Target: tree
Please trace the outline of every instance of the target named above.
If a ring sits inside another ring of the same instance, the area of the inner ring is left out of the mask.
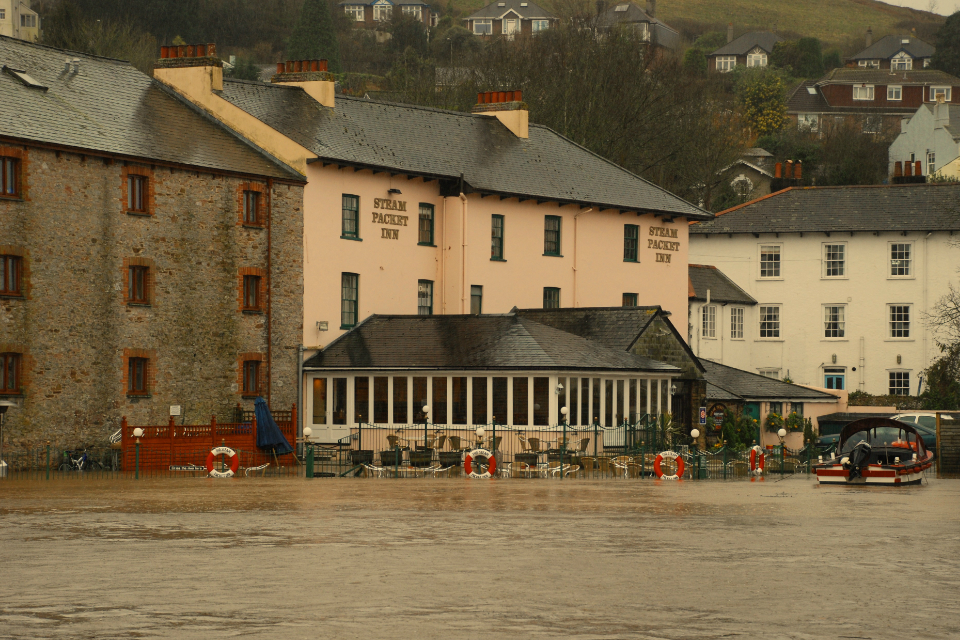
[[[785,70],[793,76],[808,78],[820,77],[824,71],[824,64],[820,41],[815,38],[802,38],[796,41],[782,41],[775,44],[771,57],[771,65]]]
[[[771,134],[780,130],[786,122],[785,84],[779,73],[769,68],[753,68],[740,71],[736,89],[737,95],[743,110],[743,116],[756,135],[761,136]]]
[[[931,60],[931,66],[955,76],[960,76],[960,11],[956,11],[947,19],[937,34],[936,50]]]
[[[718,31],[714,31],[705,33],[698,37],[694,43],[693,47],[703,51],[706,55],[724,46],[727,42],[727,37],[725,33]]]
[[[697,48],[691,48],[686,51],[683,58],[683,67],[686,72],[692,75],[704,75],[707,71],[707,62],[706,57],[703,51]]]
[[[834,49],[825,54],[823,58],[823,66],[825,72],[843,66],[840,50]]]
[[[238,57],[235,62],[234,68],[229,72],[228,76],[235,79],[256,81],[260,79],[260,75],[261,71],[258,65],[251,59],[242,57]]]
[[[324,0],[304,0],[298,21],[288,42],[287,57],[291,59],[327,59],[329,71],[340,72],[340,58],[339,43],[328,3]]]

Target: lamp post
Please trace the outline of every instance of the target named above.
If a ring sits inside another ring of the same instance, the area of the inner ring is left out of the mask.
[[[423,405],[422,410],[424,418],[424,449],[426,449],[427,441],[427,436],[429,417],[428,419],[429,409],[429,405]]]
[[[698,446],[697,439],[700,435],[700,431],[695,428],[690,432],[690,434],[693,440],[694,462],[695,462],[693,471],[695,476],[695,478],[699,478],[699,463]]]
[[[140,439],[144,433],[143,429],[138,427],[139,428],[134,429],[133,434],[136,439],[135,448],[135,479],[139,479],[139,461],[140,443]]]
[[[482,446],[485,433],[484,427],[480,426],[476,428],[475,434],[476,432],[477,445],[478,449],[481,445]]]
[[[305,478],[314,478],[314,452],[312,443],[309,439],[312,434],[312,429],[308,426],[303,428],[303,440],[306,450],[305,459]]]
[[[563,479],[563,463],[566,447],[567,438],[566,433],[568,411],[568,407],[561,407],[560,412],[562,416],[563,437],[562,441],[562,445],[560,448],[560,478]],[[562,389],[562,385],[558,384],[558,393]]]
[[[780,443],[780,472],[781,476],[783,475],[784,453],[784,440],[787,433],[785,429],[781,427],[777,433]]]

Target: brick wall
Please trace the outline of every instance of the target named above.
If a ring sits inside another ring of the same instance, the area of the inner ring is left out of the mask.
[[[264,354],[264,393],[273,408],[288,410],[296,399],[297,345],[302,334],[302,184],[274,183],[270,190],[265,179],[255,176],[229,176],[140,162],[127,166],[123,160],[31,147],[22,168],[31,190],[29,200],[0,200],[0,239],[29,255],[29,297],[0,299],[0,342],[22,353],[23,394],[5,418],[5,441],[12,446],[30,446],[48,440],[66,446],[103,443],[125,414],[132,424],[166,424],[170,405],[182,405],[186,422],[207,421],[211,414],[230,415],[240,398],[237,373],[238,356],[247,353]],[[242,268],[258,269],[265,277],[265,313],[243,314],[237,305],[237,278]],[[244,184],[259,184],[263,190],[264,228],[239,226],[238,192]],[[150,216],[126,214],[126,175],[132,170],[150,177]],[[127,358],[136,353],[148,353],[150,386],[147,397],[128,397],[126,392]],[[149,305],[126,305],[126,266],[150,266]],[[243,405],[252,408],[252,400],[242,399]]]

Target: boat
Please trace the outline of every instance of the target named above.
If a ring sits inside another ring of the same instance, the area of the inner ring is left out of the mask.
[[[925,446],[921,435],[910,424],[887,418],[864,418],[847,424],[840,433],[837,450],[832,459],[820,462],[814,466],[820,485],[874,485],[899,486],[920,484],[924,477],[924,471],[933,465],[933,454]]]

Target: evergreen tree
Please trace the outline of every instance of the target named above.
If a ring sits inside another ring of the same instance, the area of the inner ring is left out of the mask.
[[[937,34],[936,49],[931,61],[931,66],[955,76],[960,75],[960,10],[949,16]]]
[[[339,44],[329,5],[326,0],[304,0],[299,19],[293,33],[288,42],[287,58],[296,60],[307,59],[327,59],[329,71],[340,72]]]

